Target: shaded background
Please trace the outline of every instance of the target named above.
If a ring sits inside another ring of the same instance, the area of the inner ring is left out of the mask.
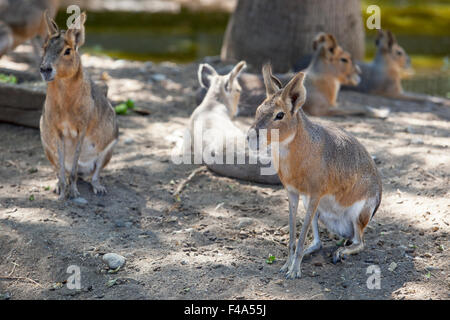
[[[77,4],[90,12],[87,23],[88,32],[87,43],[83,52],[94,54],[105,54],[114,58],[147,61],[171,61],[179,63],[188,63],[209,56],[219,56],[223,38],[229,17],[236,4],[237,0],[96,0],[92,1],[80,0],[63,0],[61,8],[65,8],[71,4]],[[406,50],[411,57],[417,75],[403,82],[405,90],[450,97],[450,0],[385,0],[371,1],[363,0],[362,5],[363,16],[367,17],[366,8],[373,3],[381,7],[381,26],[394,32],[399,42]],[[366,30],[366,60],[370,60],[374,53],[374,31]],[[62,9],[57,16],[58,23],[64,24],[67,14]]]

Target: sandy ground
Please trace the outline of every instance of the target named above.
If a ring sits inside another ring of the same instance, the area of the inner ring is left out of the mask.
[[[109,193],[101,197],[93,195],[88,183],[79,181],[79,190],[89,204],[77,204],[71,201],[60,202],[52,191],[57,179],[42,150],[38,130],[0,123],[0,298],[17,299],[449,299],[450,285],[449,263],[450,201],[449,191],[450,153],[450,108],[431,104],[397,102],[392,100],[346,92],[341,95],[341,103],[359,103],[390,107],[393,114],[386,120],[352,117],[320,120],[336,123],[356,136],[376,159],[383,181],[383,199],[380,208],[365,233],[366,248],[363,252],[335,265],[331,261],[331,254],[337,247],[337,241],[321,226],[324,249],[303,261],[303,278],[287,281],[278,271],[286,259],[288,236],[288,200],[283,188],[252,184],[218,176],[208,171],[200,174],[189,183],[177,203],[172,194],[176,187],[197,167],[172,164],[170,156],[178,132],[186,126],[189,115],[195,109],[196,71],[198,64],[183,65],[139,63],[84,56],[83,62],[96,80],[105,72],[109,73],[109,98],[116,103],[130,98],[150,112],[149,116],[136,115],[120,116],[120,141],[111,162],[103,173],[103,181]],[[102,255],[109,252],[120,254],[126,258],[126,265],[112,274],[102,261]],[[70,275],[66,270],[73,265],[81,269],[81,290],[70,290],[65,283]],[[380,288],[369,289],[367,285],[371,268],[380,269]],[[28,68],[23,62],[4,57],[0,61],[2,67]],[[242,126],[250,125],[252,118],[238,118]],[[299,226],[305,210],[299,205]],[[265,262],[270,254],[277,259],[271,264]]]

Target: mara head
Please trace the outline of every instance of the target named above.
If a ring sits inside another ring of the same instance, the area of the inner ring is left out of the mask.
[[[267,130],[267,145],[273,144],[272,134],[271,130],[278,130],[278,138],[280,143],[289,143],[295,136],[299,122],[298,114],[306,99],[306,90],[303,84],[305,74],[302,72],[297,73],[283,89],[279,79],[272,74],[271,66],[267,63],[263,68],[263,74],[266,91],[266,98],[256,111],[255,120],[250,130],[256,133],[256,137],[259,138],[259,132],[264,129]]]
[[[78,50],[84,44],[85,36],[85,30],[84,26],[86,19],[86,14],[82,13],[79,18],[79,29],[73,27],[66,30],[60,30],[54,20],[50,19],[47,10],[44,14],[46,23],[47,33],[47,37],[43,47],[44,53],[40,67],[40,72],[43,79],[48,82],[53,81],[56,77],[61,78],[66,78],[74,76],[78,71],[81,63],[81,59]]]
[[[313,60],[318,72],[331,75],[338,79],[339,83],[345,85],[352,85],[356,86],[360,81],[360,77],[361,71],[357,65],[353,61],[350,53],[344,50],[338,43],[333,35],[320,32],[322,33],[317,34],[313,42],[314,57]]]
[[[405,50],[398,44],[396,39],[394,35],[388,30],[379,29],[375,42],[377,50],[376,54],[378,59],[380,59],[387,69],[395,70],[399,72],[406,72],[410,71],[411,67],[411,63],[410,58],[407,54]]]
[[[245,61],[241,61],[226,75],[219,75],[214,68],[208,64],[200,64],[198,71],[198,77],[201,86],[212,94],[217,95],[217,98],[225,99],[225,103],[229,110],[231,117],[234,117],[238,111],[238,105],[242,89],[238,81],[239,76],[246,66]]]

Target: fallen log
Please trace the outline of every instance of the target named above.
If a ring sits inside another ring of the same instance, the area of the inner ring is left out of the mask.
[[[39,128],[39,121],[46,95],[46,86],[41,82],[39,77],[31,73],[0,68],[0,74],[12,75],[17,78],[17,84],[5,83],[0,83],[0,122],[5,122],[35,128]]]

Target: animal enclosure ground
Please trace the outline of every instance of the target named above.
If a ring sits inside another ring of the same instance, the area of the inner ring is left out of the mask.
[[[348,117],[320,120],[335,123],[356,136],[375,158],[383,180],[383,197],[381,206],[365,233],[366,250],[336,265],[331,263],[331,254],[337,247],[337,243],[321,225],[322,251],[304,259],[302,279],[286,280],[278,271],[288,255],[288,201],[284,188],[252,184],[218,176],[208,171],[198,174],[186,187],[177,202],[171,193],[197,167],[193,165],[174,165],[171,161],[171,151],[195,106],[195,91],[198,87],[196,72],[198,64],[180,65],[168,64],[154,65],[84,55],[83,62],[95,79],[100,79],[104,71],[108,73],[109,98],[117,103],[132,98],[136,105],[149,111],[149,116],[136,115],[119,116],[120,139],[111,162],[103,173],[103,181],[109,193],[101,197],[93,195],[88,183],[79,181],[79,190],[89,204],[77,204],[71,201],[60,202],[52,191],[57,179],[43,152],[38,130],[0,123],[0,298],[7,294],[12,299],[375,299],[450,299],[449,259],[450,206],[449,185],[450,161],[450,108],[439,105],[401,102],[343,91],[341,102],[391,107],[392,113],[387,120]],[[100,257],[107,252],[119,253],[127,259],[125,266],[115,273],[109,272]],[[81,267],[81,291],[66,288],[67,268],[72,265]],[[381,269],[380,289],[368,289],[366,269],[374,264]],[[19,56],[2,58],[0,66],[25,68]],[[240,126],[249,126],[252,118],[239,118]],[[300,224],[305,210],[300,204],[298,218]],[[270,254],[275,257],[275,262],[267,261]]]

